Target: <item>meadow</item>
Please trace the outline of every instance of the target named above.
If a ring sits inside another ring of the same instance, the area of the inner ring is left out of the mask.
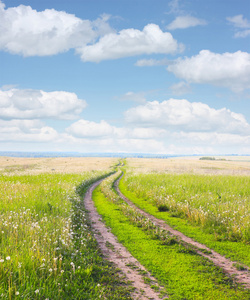
[[[182,243],[176,238],[160,228],[149,219],[142,215],[136,210],[122,200],[113,189],[113,183],[119,174],[115,174],[107,179],[95,190],[93,199],[99,212],[103,217],[106,223],[117,237],[120,242],[124,244],[131,253],[135,257],[147,268],[158,281],[159,286],[164,287],[161,291],[162,297],[167,297],[171,299],[249,299],[250,295],[248,290],[245,290],[232,279],[224,274],[221,270],[206,259],[197,254],[194,249],[188,245]],[[128,186],[129,196],[133,195],[137,192],[137,188],[132,188]],[[130,176],[126,173],[120,186],[127,187],[125,183]],[[156,182],[156,175],[151,173],[148,177],[152,176],[152,182]],[[149,189],[150,184],[142,186],[145,192]],[[158,286],[149,282],[153,287],[158,288]],[[134,199],[130,197],[133,202],[139,204]],[[149,197],[153,200],[152,192]],[[143,176],[143,174],[137,174],[138,177]],[[143,202],[149,200],[144,197]]]
[[[0,201],[0,299],[89,299],[104,298],[120,299],[120,294],[127,298],[128,293],[119,277],[114,275],[118,272],[108,262],[103,259],[92,233],[82,199],[87,187],[93,182],[106,175],[112,171],[113,159],[102,163],[97,159],[91,159],[88,166],[87,158],[80,162],[90,169],[79,172],[79,159],[75,167],[79,173],[72,174],[72,162],[69,158],[70,168],[65,167],[65,158],[59,165],[57,160],[53,161],[54,167],[63,164],[65,173],[57,172],[44,173],[44,159],[36,159],[36,165],[33,159],[27,159],[24,166],[31,166],[24,168],[22,162],[17,169],[17,158],[14,166],[10,164],[6,174],[6,166],[3,167],[3,171],[0,175],[0,188],[1,192]],[[40,174],[32,175],[32,171]],[[47,160],[48,167],[51,164]]]
[[[144,163],[135,159],[128,160],[127,172],[120,184],[121,191],[137,205],[154,216],[167,222],[169,225],[231,259],[249,267],[250,267],[250,178],[250,161],[249,157],[231,157],[232,160],[222,161],[203,161],[196,158],[166,160],[162,160],[157,170],[156,166],[156,162],[148,160]],[[175,174],[172,170],[176,170]]]
[[[151,203],[157,207],[159,211],[169,211],[172,216],[188,220],[192,224],[199,226],[206,232],[214,234],[215,238],[219,240],[240,241],[250,244],[250,177],[244,176],[216,175],[218,176],[197,175],[181,174],[177,175],[173,174],[139,174],[127,173],[124,180],[124,186],[128,191],[133,191],[133,195],[137,198],[141,198]]]
[[[157,284],[145,277],[145,281],[163,297],[171,299],[250,299],[250,292],[203,257],[197,254],[195,250],[155,224],[121,199],[114,189],[114,181],[124,172],[119,188],[134,204],[150,214],[166,222],[183,233],[237,262],[239,270],[250,266],[250,163],[247,157],[222,160],[205,161],[198,158],[136,159],[131,158],[119,163],[116,158],[14,158],[0,157],[0,299],[131,299],[131,286],[119,274],[114,265],[103,258],[91,228],[83,198],[88,187],[98,179],[107,177],[94,192],[93,199],[98,211],[117,238],[157,280]],[[110,176],[115,170],[115,165],[118,172]]]

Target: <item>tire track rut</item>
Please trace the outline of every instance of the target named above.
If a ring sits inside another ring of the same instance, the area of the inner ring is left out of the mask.
[[[147,275],[154,284],[157,282],[147,271],[128,251],[124,246],[117,241],[117,239],[109,230],[101,220],[101,216],[98,214],[96,209],[92,200],[92,194],[94,190],[104,179],[101,179],[90,186],[85,195],[84,199],[84,203],[85,207],[88,212],[93,230],[95,239],[96,239],[103,254],[105,258],[114,263],[122,272],[127,278],[135,289],[132,295],[133,299],[147,300],[150,299],[156,300],[160,300],[159,294],[154,291],[150,286],[144,283],[143,276],[139,274],[138,270],[142,270],[147,272]]]

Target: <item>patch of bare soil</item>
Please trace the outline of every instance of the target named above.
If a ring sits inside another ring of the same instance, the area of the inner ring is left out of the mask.
[[[157,225],[171,233],[173,235],[177,237],[184,242],[193,246],[197,249],[196,252],[206,258],[213,262],[216,266],[220,267],[224,272],[231,276],[240,283],[244,285],[246,288],[250,288],[250,272],[248,268],[245,270],[239,270],[234,266],[235,262],[231,261],[213,250],[202,244],[197,242],[178,231],[169,226],[166,222],[155,217],[147,213],[140,209],[132,202],[121,193],[118,187],[121,176],[115,183],[115,188],[121,198],[131,206],[137,209],[138,211]],[[211,254],[203,253],[204,249]]]
[[[143,277],[147,276],[150,280],[152,284],[157,285],[156,279],[152,277],[140,263],[129,253],[125,247],[118,242],[116,238],[109,230],[102,221],[100,216],[97,212],[92,200],[92,193],[95,188],[99,185],[102,180],[99,180],[90,187],[87,192],[84,199],[85,207],[88,211],[95,237],[105,258],[115,264],[117,268],[119,268],[129,281],[131,281],[131,285],[135,288],[132,295],[133,299],[139,299],[141,300],[152,299],[156,300],[161,299],[158,294],[145,283]],[[145,275],[141,276],[140,272],[144,271]]]

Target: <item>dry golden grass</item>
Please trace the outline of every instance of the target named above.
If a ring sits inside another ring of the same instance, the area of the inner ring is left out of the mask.
[[[5,174],[9,174],[22,175],[27,174],[34,175],[42,173],[81,173],[87,171],[106,170],[118,162],[118,158],[109,158],[103,157],[99,158],[93,157],[81,157],[79,158],[75,157],[41,158],[32,158],[0,157],[0,173]]]
[[[217,159],[226,159],[225,161],[217,160],[199,160],[200,157],[185,157],[162,159],[133,158],[127,159],[127,164],[130,169],[136,172],[153,172],[176,173],[180,174],[185,173],[201,174],[222,175],[243,175],[250,176],[250,157],[235,157],[214,157]]]

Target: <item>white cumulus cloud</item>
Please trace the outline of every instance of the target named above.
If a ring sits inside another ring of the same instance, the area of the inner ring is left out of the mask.
[[[106,122],[107,121],[101,120],[99,123],[82,119],[72,124],[66,129],[66,133],[74,137],[83,139],[90,138],[100,138],[105,139],[109,138],[124,139],[150,139],[159,137],[164,136],[166,132],[164,129],[154,128],[150,128],[136,127],[132,128],[126,127],[119,127],[113,126]]]
[[[175,61],[175,63],[168,66],[167,70],[174,73],[179,78],[184,79],[191,83],[205,83],[228,88],[235,92],[239,92],[244,90],[250,88],[250,54],[246,52],[238,51],[234,53],[226,53],[220,54],[211,52],[208,50],[202,50],[199,54],[190,58],[179,59]]]
[[[149,24],[141,31],[133,28],[121,30],[119,33],[113,33],[107,34],[101,38],[98,42],[92,45],[88,45],[76,50],[81,55],[81,59],[84,61],[99,62],[103,60],[109,60],[138,55],[143,54],[148,54],[159,53],[166,54],[175,53],[179,51],[182,46],[178,44],[176,40],[172,36],[169,32],[164,32],[160,29],[158,25],[154,24]]]
[[[206,25],[206,21],[205,20],[196,18],[192,16],[187,15],[185,16],[181,16],[175,17],[177,18],[166,27],[168,30],[183,29],[189,28],[190,27],[194,27],[200,25]]]
[[[58,133],[54,128],[47,126],[43,123],[37,120],[9,120],[11,121],[0,120],[0,141],[3,142],[50,142],[54,141],[58,139]]]
[[[112,30],[106,21],[108,20],[107,15],[104,15],[95,21],[85,20],[76,17],[75,15],[53,9],[47,9],[40,12],[31,8],[30,6],[20,5],[16,7],[12,7],[5,9],[5,5],[0,0],[0,18],[1,22],[0,31],[0,49],[15,54],[20,54],[24,56],[42,56],[51,55],[67,51],[72,48],[76,48],[87,44],[94,41],[98,36],[106,33],[112,31]]]
[[[54,9],[47,9],[43,11],[38,11],[29,6],[21,5],[14,7],[10,7],[6,9],[4,4],[0,1],[0,18],[1,22],[0,31],[0,49],[9,53],[22,55],[26,57],[31,56],[44,56],[53,55],[73,49],[81,56],[82,61],[99,62],[103,60],[116,59],[124,57],[145,54],[161,53],[165,54],[174,53],[183,50],[183,45],[179,45],[169,32],[164,32],[155,24],[147,24],[142,31],[133,28],[121,30],[118,34],[108,23],[110,16],[105,14],[93,21],[81,19],[72,14],[67,13],[63,11],[58,11]]]
[[[77,118],[82,111],[87,105],[85,100],[79,99],[75,93],[73,93],[62,91],[47,92],[40,90],[33,90],[29,89],[25,90],[17,89],[11,89],[9,90],[0,90],[0,118],[5,119],[44,119],[48,118],[59,119],[68,119],[68,120]]]
[[[144,105],[137,106],[130,109],[125,112],[125,121],[130,124],[135,124],[142,127],[156,127],[173,131],[181,131],[190,132],[194,131],[199,132],[212,132],[229,133],[245,135],[250,133],[250,126],[242,114],[239,114],[232,112],[228,109],[224,108],[216,110],[203,103],[197,102],[192,103],[184,99],[180,100],[175,99],[172,99],[161,102],[155,101],[148,102]]]
[[[103,120],[99,123],[82,119],[70,125],[66,130],[66,132],[76,137],[80,138],[105,137],[110,136],[113,134],[114,128],[105,121]]]

